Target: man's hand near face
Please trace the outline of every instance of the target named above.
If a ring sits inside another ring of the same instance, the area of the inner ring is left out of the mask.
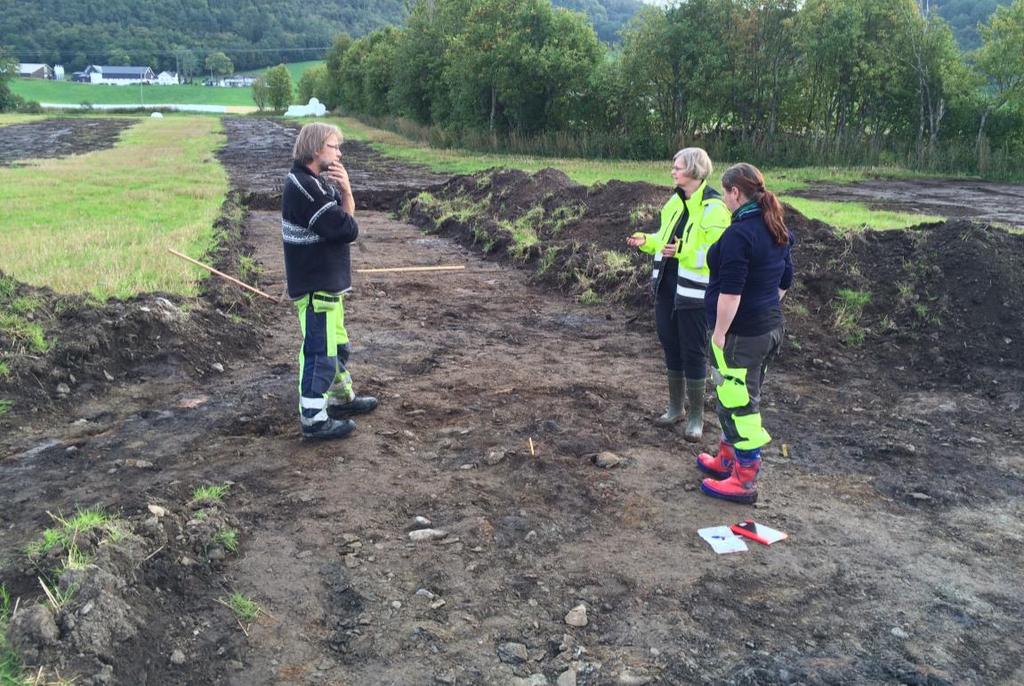
[[[342,163],[340,161],[331,163],[325,173],[326,177],[337,186],[341,193],[342,197],[342,209],[350,215],[354,216],[355,205],[347,170]]]

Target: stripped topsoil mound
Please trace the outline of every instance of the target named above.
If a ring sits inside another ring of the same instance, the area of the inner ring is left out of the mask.
[[[785,302],[790,349],[782,364],[822,366],[839,379],[865,362],[884,365],[894,377],[910,379],[919,387],[984,383],[995,393],[1019,392],[1024,385],[1024,321],[1018,314],[1024,304],[1024,275],[1018,266],[1024,258],[1024,238],[996,227],[960,220],[895,230],[844,234],[787,206],[786,221],[795,236],[796,285]],[[546,169],[532,175],[519,171],[493,171],[461,176],[406,201],[402,213],[419,226],[476,247],[494,258],[532,266],[538,280],[574,290],[583,302],[604,299],[646,309],[651,303],[649,257],[625,247],[625,238],[634,231],[654,232],[667,189],[643,183],[611,182],[584,188],[556,169]]]
[[[199,376],[223,372],[225,362],[254,353],[262,338],[257,326],[260,316],[247,293],[211,277],[204,282],[200,299],[191,299],[165,293],[149,293],[126,299],[97,303],[84,295],[55,293],[50,288],[30,286],[0,272],[0,394],[4,412],[0,413],[0,423],[8,423],[27,412],[67,407],[113,383],[165,376],[178,369]],[[206,259],[223,271],[237,275],[240,258],[250,249],[242,241],[241,230],[243,217],[237,193],[230,194],[215,225],[222,237],[218,248]]]
[[[36,122],[10,125],[0,128],[0,166],[9,166],[20,160],[29,159],[64,157],[113,147],[122,132],[139,120],[129,119],[104,119],[49,119]]]

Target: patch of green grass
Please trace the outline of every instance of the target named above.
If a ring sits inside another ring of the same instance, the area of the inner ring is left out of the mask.
[[[80,509],[72,516],[66,517],[61,514],[50,515],[56,526],[44,530],[39,540],[30,543],[26,551],[30,557],[40,557],[54,550],[71,553],[77,546],[78,542],[83,535],[97,530],[105,530],[115,522],[108,514],[97,508],[90,508],[84,510]]]
[[[861,322],[864,308],[871,300],[870,292],[847,289],[838,289],[837,297],[833,304],[833,325],[846,344],[852,346],[858,346],[862,344],[867,333]]]
[[[591,288],[588,288],[579,295],[578,300],[582,305],[596,305],[602,303],[603,301],[602,297]]]
[[[613,274],[622,274],[632,270],[633,266],[632,257],[628,254],[623,252],[610,250],[602,252],[601,257],[605,268]]]
[[[0,168],[0,185],[4,190],[4,210],[0,217],[0,231],[4,246],[0,253],[0,269],[18,280],[71,293],[86,292],[98,300],[160,290],[194,297],[206,272],[167,255],[167,248],[174,248],[199,259],[214,245],[213,225],[228,189],[227,175],[213,154],[225,139],[218,118],[185,116],[160,119],[145,118],[123,133],[113,148],[57,159],[30,161],[24,166]],[[39,179],[51,179],[56,189],[50,201],[39,198]]]
[[[313,67],[326,64],[325,60],[310,60],[298,62],[288,63],[284,65],[290,74],[293,85],[297,87],[298,82],[301,78],[304,72]],[[270,67],[262,69],[239,72],[237,74],[244,75],[258,76],[265,73]]]
[[[222,546],[227,552],[236,553],[238,549],[238,534],[236,530],[232,529],[221,529],[214,535],[214,541]]]
[[[197,487],[192,494],[191,502],[195,504],[204,505],[212,505],[222,503],[224,497],[231,487],[225,483],[221,485],[210,485]]]
[[[238,278],[242,281],[250,284],[254,283],[263,272],[263,266],[253,257],[246,255],[240,255],[238,258]]]
[[[553,235],[559,234],[567,225],[576,221],[586,213],[586,205],[582,203],[576,203],[557,207],[550,212],[547,221],[550,226],[550,230]]]
[[[883,230],[904,228],[924,223],[942,221],[941,216],[899,212],[884,210],[872,210],[862,203],[816,200],[787,196],[783,200],[808,217],[846,231],[861,231],[867,229]]]
[[[14,405],[14,401],[7,399],[0,399],[0,418],[6,416],[10,410]],[[0,373],[0,378],[5,378],[4,374]],[[6,366],[0,363],[0,367]]]
[[[43,103],[77,105],[82,103],[122,105],[129,107],[164,104],[192,104],[234,106],[246,109],[240,111],[256,110],[251,88],[228,88],[204,86],[200,84],[188,84],[163,86],[153,85],[130,85],[122,86],[78,83],[67,81],[16,78],[9,81],[10,91],[27,99]]]
[[[256,620],[263,612],[262,608],[254,601],[243,594],[236,591],[231,594],[227,599],[221,599],[220,602],[228,607],[240,621],[250,623]]]

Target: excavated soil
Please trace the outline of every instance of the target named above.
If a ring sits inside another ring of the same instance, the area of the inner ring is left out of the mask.
[[[0,167],[16,164],[19,160],[62,157],[114,147],[122,131],[134,124],[138,120],[126,119],[89,118],[85,119],[48,119],[37,122],[17,124],[0,127]]]
[[[699,493],[692,446],[649,423],[663,402],[661,354],[649,322],[642,263],[606,259],[663,199],[664,190],[621,184],[584,190],[546,171],[537,176],[488,174],[429,189],[435,201],[406,202],[406,212],[431,232],[362,208],[354,267],[465,264],[459,273],[357,274],[346,317],[353,342],[352,372],[361,391],[379,396],[383,404],[344,442],[311,445],[298,439],[295,390],[298,328],[287,302],[243,315],[259,328],[243,342],[251,356],[226,359],[224,373],[198,377],[171,363],[160,378],[118,380],[101,395],[73,394],[60,411],[21,418],[0,441],[3,497],[0,501],[0,579],[21,603],[9,631],[28,663],[92,684],[885,684],[1012,684],[1024,681],[1019,646],[1024,606],[1015,583],[1022,564],[1019,318],[1021,243],[1003,231],[955,223],[847,239],[792,214],[799,278],[786,307],[792,335],[765,388],[764,415],[772,435],[757,508],[714,502]],[[95,569],[59,613],[34,609],[42,597],[36,570],[22,552],[57,512],[98,505],[121,515],[131,533],[94,558]],[[253,203],[240,240],[265,267],[259,286],[276,295],[284,289],[272,170],[287,171],[286,132],[260,119],[230,121],[225,160],[248,155],[250,166],[232,172],[237,191]],[[695,530],[751,517],[789,533],[788,541],[716,557]],[[389,174],[388,162],[346,146],[360,208],[403,177],[421,192],[416,169]],[[831,322],[838,288],[870,290],[862,345],[852,346]],[[236,590],[256,599],[268,613],[253,624],[240,624],[219,601]],[[528,251],[515,250],[508,226],[531,209],[544,241]],[[230,483],[224,503],[201,515],[188,501],[195,485]],[[490,184],[497,221],[469,222]],[[413,542],[414,516],[428,518],[440,538]],[[238,551],[217,548],[211,530],[238,529]],[[618,264],[622,287],[596,277],[600,264]],[[604,450],[623,460],[611,470],[597,467],[589,457]],[[581,603],[587,610],[586,626],[567,625],[566,614]],[[277,140],[262,161],[252,150],[261,137]],[[709,408],[704,449],[714,446],[716,426]]]

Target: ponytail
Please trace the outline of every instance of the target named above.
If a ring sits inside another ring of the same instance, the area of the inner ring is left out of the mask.
[[[753,165],[746,163],[739,163],[728,168],[722,177],[722,184],[725,189],[738,188],[744,197],[756,202],[761,209],[763,218],[775,244],[782,246],[789,244],[789,234],[784,222],[784,213],[781,203],[775,194],[766,190],[762,173]]]
[[[763,218],[776,245],[783,246],[789,244],[789,234],[784,221],[783,208],[776,195],[770,191],[764,190],[756,200],[762,211]]]

